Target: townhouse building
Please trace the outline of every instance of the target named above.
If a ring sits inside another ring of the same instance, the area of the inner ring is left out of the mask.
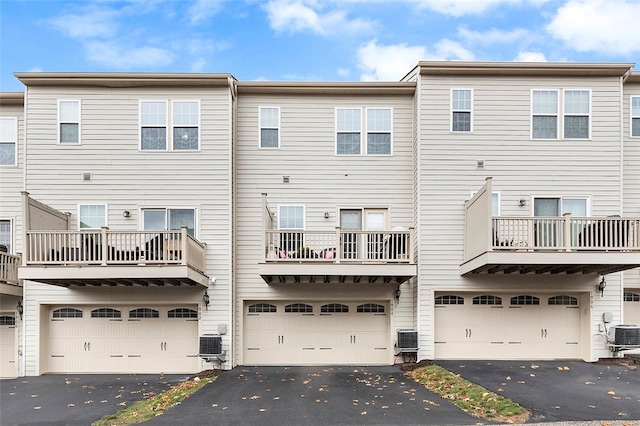
[[[8,249],[1,253],[0,312],[2,377],[61,373],[189,372],[240,365],[348,365],[391,364],[407,359],[596,359],[620,355],[608,340],[608,330],[620,324],[640,324],[640,74],[632,72],[634,64],[421,62],[399,82],[239,82],[229,74],[81,73],[15,73],[25,87],[24,93],[1,93],[0,242]],[[215,357],[202,351],[213,335],[219,344]]]

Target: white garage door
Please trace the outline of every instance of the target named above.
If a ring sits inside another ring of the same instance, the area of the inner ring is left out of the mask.
[[[374,365],[390,364],[389,317],[386,304],[374,303],[314,303],[253,302],[245,304],[244,333],[244,365]]]
[[[623,324],[629,324],[640,325],[640,289],[626,289],[624,293],[624,319]],[[633,349],[635,350],[624,351],[625,354],[640,354],[640,349]]]
[[[557,295],[459,294],[436,294],[435,307],[435,359],[568,359],[581,357],[580,336],[581,331],[579,301],[578,295]]]
[[[198,315],[196,306],[160,307],[79,306],[81,307],[52,307],[49,312],[48,349],[48,366],[43,370],[47,372],[100,373],[193,373],[199,368],[198,347]]]
[[[17,377],[16,348],[15,342],[16,336],[15,316],[11,315],[0,315],[0,378],[8,378]]]

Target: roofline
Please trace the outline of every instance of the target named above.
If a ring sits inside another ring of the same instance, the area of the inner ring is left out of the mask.
[[[420,68],[420,74],[425,75],[519,75],[546,76],[623,76],[631,71],[634,67],[635,63],[592,63],[570,62],[481,62],[459,61],[421,61],[417,64]]]
[[[194,86],[200,87],[207,86],[228,86],[231,80],[235,81],[234,77],[230,74],[178,73],[60,73],[26,72],[17,72],[13,75],[27,86],[94,86],[114,88],[125,87],[177,86],[183,87]]]
[[[634,72],[630,73],[625,82],[634,83],[640,83],[640,72]]]
[[[0,105],[24,105],[24,92],[0,92]]]
[[[319,95],[324,94],[339,95],[343,94],[356,95],[388,95],[392,94],[397,95],[414,95],[416,88],[416,82],[300,82],[248,81],[248,82],[237,82],[238,93],[243,94],[302,94]]]

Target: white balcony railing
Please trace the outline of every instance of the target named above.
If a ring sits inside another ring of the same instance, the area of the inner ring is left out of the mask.
[[[26,241],[24,253],[24,266],[39,265],[150,265],[169,264],[186,265],[200,272],[205,272],[205,245],[188,234],[185,227],[176,231],[114,231],[104,227],[99,231],[26,231]]]
[[[20,282],[18,278],[18,268],[21,262],[21,258],[19,255],[15,255],[3,252],[0,252],[0,283],[3,283],[15,285],[20,285]]]
[[[490,244],[492,250],[510,250],[517,249],[544,250],[581,251],[640,251],[640,218],[602,217],[575,217],[567,214],[562,217],[492,217],[492,240]]]
[[[335,232],[311,231],[286,231],[269,229],[265,230],[265,262],[324,262],[339,263],[343,262],[378,263],[392,262],[397,263],[411,263],[413,242],[413,230],[391,231],[349,231],[336,227]]]

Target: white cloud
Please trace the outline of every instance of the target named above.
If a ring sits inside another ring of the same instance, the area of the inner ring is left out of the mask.
[[[463,47],[457,42],[447,39],[443,39],[436,43],[431,53],[424,46],[409,46],[405,44],[389,45],[378,45],[376,40],[372,40],[359,48],[357,52],[358,67],[362,70],[361,80],[368,81],[382,80],[387,81],[396,81],[401,78],[421,60],[473,60],[473,53]]]
[[[190,68],[191,72],[202,72],[204,69],[206,64],[206,60],[203,58],[198,58],[192,63]]]
[[[546,28],[552,36],[563,41],[572,48],[582,52],[597,52],[607,54],[627,54],[640,51],[640,31],[638,27],[640,23],[640,2],[633,0],[570,0],[563,6],[559,8],[556,15]]]
[[[375,23],[360,19],[349,19],[345,11],[341,10],[334,10],[323,13],[321,4],[314,0],[271,0],[264,7],[267,13],[271,28],[279,32],[288,32],[293,33],[307,30],[323,36],[353,34],[372,31]]]
[[[540,52],[535,52],[523,51],[518,54],[514,61],[517,62],[548,62],[544,54]]]
[[[193,25],[201,23],[207,20],[216,14],[221,10],[225,0],[196,0],[187,10],[187,14],[189,22]]]
[[[337,74],[341,77],[346,77],[350,75],[351,74],[351,70],[347,68],[338,68],[337,70]]]
[[[117,20],[119,13],[111,9],[103,9],[91,8],[86,13],[80,14],[65,14],[49,20],[48,21],[54,28],[72,38],[110,37],[116,34],[118,29]]]
[[[489,44],[506,43],[511,44],[523,41],[524,40],[530,41],[534,36],[531,31],[520,28],[508,31],[493,28],[493,29],[484,32],[468,30],[466,27],[459,27],[458,33],[462,39],[470,43]]]
[[[122,46],[115,43],[94,41],[96,42],[87,42],[85,45],[88,59],[94,62],[99,63],[108,68],[115,69],[130,69],[141,68],[146,69],[170,64],[173,60],[173,53],[165,49],[150,47],[132,47]]]

